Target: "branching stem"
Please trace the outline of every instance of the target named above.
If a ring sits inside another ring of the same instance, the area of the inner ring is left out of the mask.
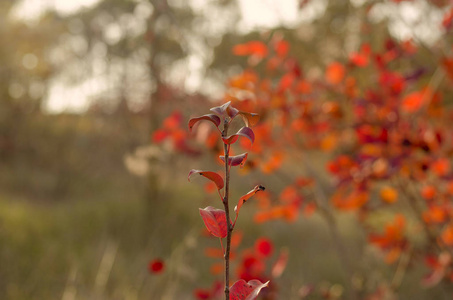
[[[233,229],[230,219],[229,212],[229,190],[230,172],[230,168],[228,163],[229,157],[230,146],[228,144],[224,144],[225,169],[225,186],[223,202],[225,210],[227,223],[227,237],[226,248],[224,252],[225,270],[225,299],[229,300],[229,270],[230,254],[231,236]],[[229,126],[229,122],[228,118],[225,118],[224,123],[224,128],[222,132],[222,137],[225,138],[227,137],[228,128]]]

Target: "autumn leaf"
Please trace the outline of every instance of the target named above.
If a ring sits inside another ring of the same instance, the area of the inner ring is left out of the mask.
[[[239,44],[233,47],[233,52],[235,55],[242,56],[252,55],[260,58],[264,58],[268,54],[268,50],[267,45],[260,41],[252,41],[243,44]]]
[[[445,208],[441,206],[436,206],[432,205],[434,206],[429,206],[427,211],[424,211],[422,215],[423,220],[428,224],[438,224],[442,223],[446,221],[448,217],[448,209]]]
[[[310,83],[306,80],[299,80],[295,85],[295,91],[298,92],[296,93],[307,94],[311,93],[312,89],[312,87]]]
[[[402,103],[401,104],[402,110],[408,113],[413,113],[417,111],[423,106],[424,98],[424,93],[419,91],[417,91],[409,94],[402,99]]]
[[[398,194],[397,190],[392,187],[388,186],[384,186],[386,187],[381,188],[380,192],[380,196],[383,201],[387,203],[393,203],[397,200],[398,196]]]
[[[421,192],[421,196],[426,200],[431,200],[435,198],[437,194],[437,190],[434,186],[430,185],[426,185],[422,187]]]
[[[386,263],[393,263],[400,255],[403,249],[406,245],[407,241],[404,234],[406,223],[405,217],[401,214],[397,214],[393,222],[386,225],[385,230],[383,234],[369,234],[369,242],[374,245],[386,251]]]
[[[453,8],[450,9],[450,10],[445,13],[442,22],[442,27],[444,27],[444,29],[448,31],[449,30],[453,27]]]
[[[284,158],[284,152],[282,151],[277,150],[272,153],[268,160],[264,161],[262,161],[260,167],[262,172],[266,174],[267,174],[271,173],[280,168],[283,162]]]
[[[194,118],[192,118],[190,119],[188,124],[189,128],[190,132],[191,131],[194,125],[198,122],[202,120],[206,120],[211,122],[217,127],[219,126],[221,122],[220,118],[216,115],[212,114],[209,114]]]
[[[450,247],[453,246],[453,225],[451,224],[449,224],[443,229],[441,234],[440,237],[443,242]]]
[[[451,57],[449,58],[444,58],[441,62],[447,74],[451,81],[452,79],[453,81],[453,58]]]
[[[369,44],[366,43],[361,46],[360,52],[353,52],[350,56],[350,62],[356,66],[360,67],[364,67],[368,65],[369,61],[369,57],[371,53],[371,48]]]
[[[223,286],[222,282],[218,281],[215,281],[210,289],[198,289],[194,290],[194,295],[197,300],[219,299],[223,292]]]
[[[288,89],[292,86],[295,81],[296,78],[294,74],[292,73],[285,73],[280,80],[278,87],[278,89],[281,93],[282,92]]]
[[[216,114],[221,116],[222,117],[229,116],[231,119],[235,117],[239,112],[237,109],[231,106],[231,101],[228,102],[220,106],[214,107],[210,109],[210,110]]]
[[[190,181],[190,177],[194,174],[199,174],[212,181],[216,184],[218,190],[222,189],[224,186],[224,181],[222,177],[218,174],[214,172],[210,171],[205,171],[192,169],[189,173],[188,178],[189,182]]]
[[[158,274],[164,271],[165,266],[163,261],[159,258],[158,258],[151,261],[150,262],[148,266],[148,269],[151,273]]]
[[[174,111],[172,114],[163,121],[163,127],[170,130],[175,129],[179,127],[182,121],[182,117],[183,119],[181,112],[177,111]]]
[[[241,169],[243,167],[247,159],[248,153],[244,153],[236,156],[229,156],[228,159],[228,165],[232,166],[236,166],[240,165]],[[220,159],[224,162],[225,162],[225,156],[219,156]]]
[[[227,228],[227,223],[225,211],[209,206],[204,209],[199,209],[200,214],[207,229],[211,234],[217,237],[222,238],[226,237],[228,229]]]
[[[356,66],[360,67],[364,67],[368,65],[369,61],[369,57],[361,53],[359,53],[355,52],[357,53],[352,53],[350,56],[350,62]]]
[[[153,132],[152,137],[153,142],[158,143],[160,143],[166,139],[170,134],[166,129],[158,129]]]
[[[222,138],[223,142],[226,144],[232,144],[236,142],[240,136],[246,137],[248,139],[253,143],[255,139],[255,136],[253,130],[248,127],[242,127],[237,133],[230,136],[226,138]]]
[[[288,41],[283,40],[279,40],[275,43],[274,48],[275,51],[279,57],[284,57],[288,54],[290,47],[290,45]]]
[[[263,186],[259,185],[257,185],[250,191],[245,195],[240,198],[236,207],[235,206],[236,218],[237,219],[239,212],[240,209],[245,202],[258,192],[260,191],[264,191],[265,189]]]
[[[259,121],[260,117],[259,115],[255,113],[251,113],[239,111],[239,113],[243,119],[246,126],[246,127],[250,127],[256,125]]]
[[[258,280],[251,280],[248,282],[242,279],[235,282],[230,288],[230,300],[255,300],[258,295],[262,289],[268,286],[269,281],[262,283]]]
[[[269,257],[273,252],[273,245],[271,241],[267,238],[259,238],[255,243],[255,248],[256,252],[265,257]]]
[[[430,167],[435,174],[440,177],[446,176],[450,171],[450,163],[449,159],[445,158],[439,158],[432,163]]]
[[[345,67],[341,64],[338,62],[334,62],[327,67],[326,74],[325,74],[327,82],[334,85],[337,84],[341,83],[345,75]]]
[[[362,207],[368,202],[369,198],[369,191],[359,189],[354,187],[352,190],[347,190],[343,188],[339,188],[332,196],[332,202],[338,209],[343,210],[356,210]]]

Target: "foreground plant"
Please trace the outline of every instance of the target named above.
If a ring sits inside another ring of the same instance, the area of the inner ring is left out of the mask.
[[[232,156],[230,155],[231,145],[235,143],[240,137],[246,137],[252,144],[255,139],[254,131],[249,127],[254,125],[258,122],[259,118],[257,114],[240,111],[232,107],[229,102],[221,106],[210,108],[213,113],[190,119],[188,124],[190,131],[198,121],[209,121],[215,125],[223,141],[224,155],[219,158],[224,162],[225,170],[225,178],[215,172],[198,170],[193,169],[189,172],[188,179],[194,174],[198,174],[214,182],[217,188],[219,197],[224,206],[224,210],[215,208],[211,206],[199,210],[200,214],[207,229],[212,235],[218,237],[221,245],[225,263],[224,272],[225,276],[224,289],[226,300],[251,300],[255,299],[263,288],[267,286],[269,282],[263,283],[255,279],[247,282],[241,279],[230,286],[230,257],[231,237],[242,205],[256,193],[265,189],[263,186],[259,185],[240,198],[234,210],[235,212],[234,222],[230,217],[230,175],[231,167],[238,166],[243,166],[247,159],[248,153]],[[241,116],[245,124],[237,133],[228,136],[228,130],[233,119],[238,116]],[[224,247],[223,240],[226,237],[226,247]],[[223,124],[222,130],[218,127]]]

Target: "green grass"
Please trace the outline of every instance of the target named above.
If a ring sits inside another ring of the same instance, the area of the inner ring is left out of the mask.
[[[215,279],[209,272],[209,266],[216,260],[204,257],[203,251],[206,246],[218,247],[218,240],[199,236],[203,226],[198,214],[198,207],[220,204],[202,195],[201,185],[196,183],[172,188],[168,185],[158,198],[148,202],[137,196],[126,199],[103,200],[89,199],[54,204],[32,203],[28,200],[9,195],[0,195],[0,299],[190,299],[194,288],[209,287]],[[241,249],[253,246],[256,237],[266,236],[274,240],[277,250],[282,247],[289,249],[290,257],[288,266],[281,278],[275,280],[279,288],[279,299],[297,299],[297,292],[303,284],[325,285],[344,284],[346,272],[325,221],[317,214],[309,218],[302,217],[295,224],[278,221],[258,225],[251,222],[254,205],[246,205],[237,226],[245,234]],[[358,280],[365,275],[371,278],[391,278],[396,266],[385,266],[378,257],[376,248],[364,247],[365,235],[357,225],[355,216],[351,214],[340,214],[338,220],[338,229],[344,240],[348,254],[353,260],[353,265],[358,271]],[[437,295],[438,290],[420,289],[418,282],[425,271],[420,265],[411,266],[402,283],[400,291],[402,299],[429,299],[429,295]],[[166,271],[160,275],[150,275],[147,270],[149,259],[162,256],[166,263]],[[362,284],[371,288],[378,282],[371,280]],[[318,295],[307,299],[320,299]],[[276,260],[277,252],[272,259]]]

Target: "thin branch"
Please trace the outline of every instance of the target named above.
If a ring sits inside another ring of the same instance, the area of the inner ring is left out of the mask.
[[[417,203],[417,199],[415,195],[409,190],[409,184],[404,184],[401,180],[397,180],[397,184],[405,197],[409,206],[418,220],[421,224],[427,238],[432,246],[436,248],[440,252],[444,250],[438,242],[436,236],[431,230],[426,223],[422,218],[422,212]]]
[[[225,186],[223,202],[225,210],[227,223],[227,240],[226,251],[224,251],[225,271],[225,299],[229,300],[229,268],[230,256],[231,236],[233,228],[230,220],[229,211],[229,190],[230,174],[230,170],[228,162],[229,157],[230,145],[224,143],[225,170]],[[229,125],[228,118],[225,118],[224,124],[224,128],[222,133],[222,137],[225,138],[227,137],[228,129]]]
[[[391,282],[391,286],[392,290],[396,291],[401,285],[403,279],[407,271],[412,253],[411,249],[410,248],[407,252],[403,252],[400,257],[398,265]]]

